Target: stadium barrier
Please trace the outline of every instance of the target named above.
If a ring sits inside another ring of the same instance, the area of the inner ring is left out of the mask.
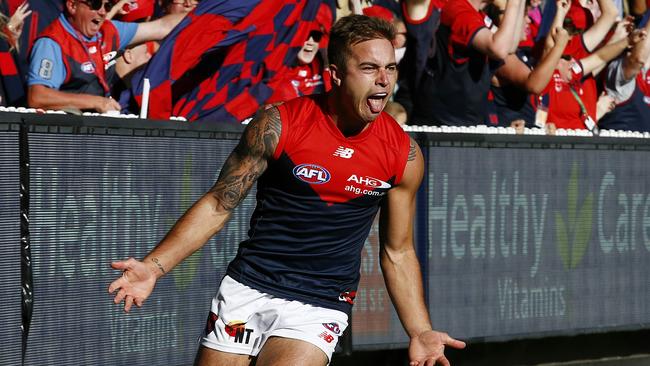
[[[213,294],[239,242],[245,238],[254,203],[254,191],[238,207],[224,230],[161,281],[143,308],[125,314],[107,293],[107,285],[119,274],[108,266],[112,260],[143,256],[160,240],[178,217],[215,182],[222,164],[243,130],[239,125],[205,125],[174,122],[69,115],[2,113],[0,117],[0,203],[0,293],[3,297],[0,307],[7,320],[0,327],[0,365],[101,364],[107,360],[116,365],[191,364]],[[455,336],[470,341],[505,340],[642,328],[650,324],[650,224],[650,171],[646,167],[650,146],[641,139],[628,138],[527,136],[412,132],[423,149],[427,171],[417,200],[416,239],[433,324]],[[385,290],[378,261],[379,243],[375,224],[362,252],[362,281],[356,299],[346,351],[406,347],[407,339]],[[244,331],[235,341],[251,342]]]

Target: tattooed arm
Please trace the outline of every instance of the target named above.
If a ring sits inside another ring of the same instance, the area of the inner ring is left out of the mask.
[[[112,267],[123,271],[123,275],[110,285],[108,291],[111,293],[119,289],[114,299],[115,304],[125,301],[124,309],[128,312],[134,303],[139,307],[151,293],[158,278],[168,272],[183,260],[199,249],[214,235],[222,229],[234,209],[244,198],[260,175],[265,171],[279,140],[281,129],[280,115],[276,107],[262,112],[250,122],[237,145],[224,164],[217,181],[212,188],[195,203],[177,222],[161,242],[141,261],[131,258],[124,261],[112,262]]]
[[[413,220],[415,212],[415,196],[422,180],[424,168],[422,154],[416,142],[412,140],[407,163],[402,180],[397,186],[390,190],[380,212],[380,262],[387,289],[400,319],[410,339],[409,350],[410,365],[440,364],[445,364],[444,347],[446,345],[456,348],[463,348],[465,344],[450,337],[446,334],[432,330],[432,327],[425,302],[420,268],[413,242]]]

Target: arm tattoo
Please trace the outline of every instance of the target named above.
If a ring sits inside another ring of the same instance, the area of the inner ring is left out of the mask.
[[[158,258],[152,258],[152,260],[157,266],[160,271],[164,274],[166,273],[165,269],[164,268],[160,262],[159,262]]]
[[[412,139],[410,139],[410,146],[408,156],[408,161],[412,161],[415,160],[417,151],[417,146],[414,140]]]
[[[246,195],[255,182],[266,169],[269,160],[272,156],[278,143],[281,131],[281,125],[280,116],[277,108],[272,108],[263,112],[251,121],[244,132],[238,144],[226,161],[217,181],[210,191],[219,202],[221,207],[227,211],[233,210]]]

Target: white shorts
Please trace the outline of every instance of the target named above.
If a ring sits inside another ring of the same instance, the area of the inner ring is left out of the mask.
[[[206,347],[224,352],[257,356],[267,340],[273,336],[302,340],[314,345],[323,351],[330,361],[339,337],[348,325],[348,316],[344,312],[305,304],[298,301],[290,301],[255,290],[236,281],[229,276],[225,276],[216,295],[213,299],[205,330],[201,338],[201,344]]]

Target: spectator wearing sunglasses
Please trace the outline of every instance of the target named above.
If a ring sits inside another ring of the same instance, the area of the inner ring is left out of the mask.
[[[106,17],[111,7],[111,3],[105,0],[66,0],[63,14],[39,35],[31,53],[28,77],[28,103],[30,107],[46,109],[60,109],[104,112],[121,110],[119,105],[110,95],[111,84],[115,71],[113,60],[117,52],[131,45],[164,38],[184,16],[180,14],[167,16],[150,22],[138,23],[131,23],[107,20]]]
[[[290,100],[303,95],[321,94],[327,91],[331,88],[329,72],[325,70],[323,57],[319,46],[324,34],[320,28],[314,28],[310,33],[297,54],[294,66],[283,72],[269,82],[269,86],[275,91],[272,95],[266,102],[268,104],[274,104]]]

